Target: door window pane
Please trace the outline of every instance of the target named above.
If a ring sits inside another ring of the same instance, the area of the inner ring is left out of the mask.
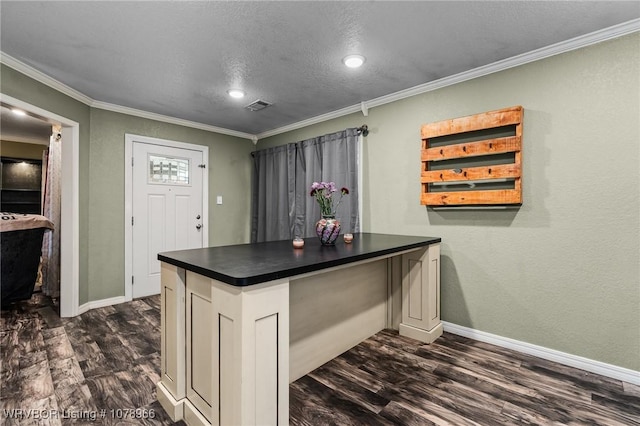
[[[180,184],[189,185],[189,169],[190,165],[188,159],[174,158],[157,155],[153,154],[149,154],[149,174],[148,179],[149,183],[172,184]]]

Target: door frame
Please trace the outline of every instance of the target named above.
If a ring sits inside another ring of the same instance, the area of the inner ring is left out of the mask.
[[[59,231],[61,248],[60,253],[60,317],[72,317],[79,314],[79,225],[79,123],[7,95],[0,93],[0,100],[10,105],[41,117],[51,122],[62,126],[61,169],[61,222]]]
[[[124,254],[125,258],[124,279],[125,301],[131,301],[133,298],[133,291],[131,279],[133,275],[133,234],[131,222],[131,218],[133,214],[133,181],[132,177],[133,173],[132,161],[133,157],[133,143],[138,142],[148,144],[181,149],[185,149],[202,152],[204,167],[202,176],[203,180],[202,185],[202,217],[206,232],[203,233],[203,247],[208,247],[208,233],[209,221],[208,217],[209,203],[209,170],[208,166],[209,162],[209,147],[204,145],[200,145],[133,134],[125,133],[125,153],[124,157],[125,175],[125,204],[124,208],[125,242]]]

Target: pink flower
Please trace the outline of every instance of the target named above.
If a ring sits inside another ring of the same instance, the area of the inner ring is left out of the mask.
[[[337,191],[337,188],[335,182],[326,182],[323,181],[319,182],[313,182],[311,186],[310,196],[315,197],[320,206],[321,212],[324,215],[335,215],[336,208],[340,205],[343,196],[349,194],[348,188],[342,187],[340,191],[340,197],[335,206],[332,194]]]

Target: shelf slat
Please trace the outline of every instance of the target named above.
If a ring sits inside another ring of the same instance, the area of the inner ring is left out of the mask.
[[[500,165],[441,170],[423,171],[421,178],[421,183],[444,182],[491,179],[508,178],[518,178],[521,172],[520,167],[514,164],[507,164],[505,165]]]
[[[444,136],[468,132],[478,130],[488,129],[517,124],[521,122],[523,109],[520,105],[508,108],[487,112],[469,116],[451,119],[428,124],[422,126],[421,131],[422,139]]]
[[[422,150],[422,161],[439,161],[460,158],[481,156],[521,151],[521,141],[520,137],[513,136],[511,137],[505,137],[473,142],[456,144],[438,147],[429,148]]]
[[[472,191],[436,192],[422,193],[421,198],[422,204],[437,206],[479,205],[521,204],[521,195],[519,191],[512,189],[510,190],[494,190]]]

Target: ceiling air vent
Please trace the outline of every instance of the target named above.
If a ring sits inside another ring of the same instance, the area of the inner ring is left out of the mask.
[[[251,111],[258,111],[268,107],[273,104],[262,100],[257,100],[252,103],[246,106],[245,108]]]

